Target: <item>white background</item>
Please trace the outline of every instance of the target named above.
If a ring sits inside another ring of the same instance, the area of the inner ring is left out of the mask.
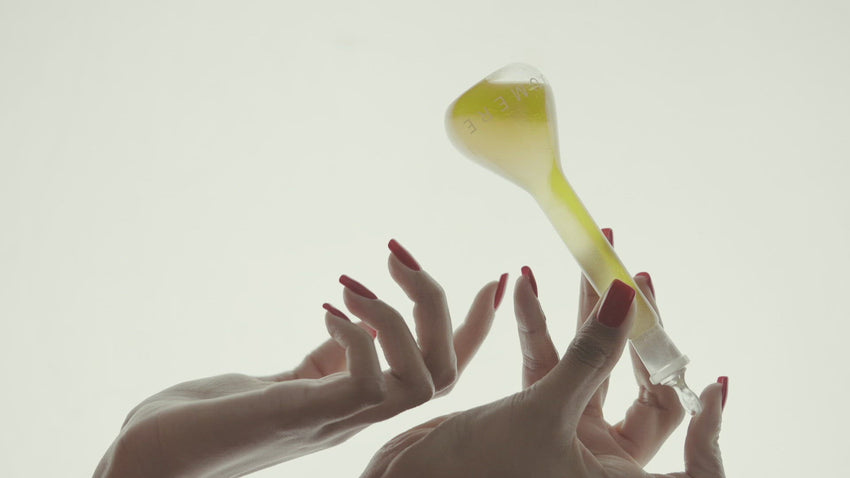
[[[347,272],[404,312],[410,305],[386,273],[387,241],[396,237],[447,290],[456,321],[462,317],[476,289],[507,271],[514,280],[524,264],[533,267],[555,339],[563,351],[573,332],[580,269],[528,194],[456,153],[446,138],[442,115],[452,99],[491,71],[518,60],[541,69],[555,92],[564,171],[600,225],[613,227],[621,257],[632,272],[652,273],[667,330],[692,361],[688,379],[697,390],[724,374],[731,380],[721,440],[729,476],[837,476],[846,457],[846,355],[850,214],[847,188],[850,114],[850,5],[841,1],[452,2],[226,2],[0,1],[0,370],[2,376],[0,448],[3,476],[88,476],[116,434],[127,412],[145,397],[180,381],[228,372],[266,374],[290,368],[326,336],[321,303],[342,304],[337,276]],[[270,469],[254,476],[357,476],[377,448],[396,433],[438,414],[471,407],[510,394],[519,388],[520,357],[509,294],[487,341],[453,394],[369,429],[339,447]],[[615,372],[606,413],[616,421],[637,393],[626,360]],[[648,467],[652,472],[681,470],[684,425]]]

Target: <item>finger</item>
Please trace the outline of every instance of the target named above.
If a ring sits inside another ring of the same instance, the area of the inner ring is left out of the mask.
[[[583,325],[591,315],[592,311],[599,301],[599,295],[593,287],[584,272],[581,277],[579,304],[579,310],[577,320],[577,330],[581,329]],[[609,383],[607,376],[589,401],[587,406],[585,412],[597,416],[602,416],[602,410],[607,394]],[[613,230],[610,228],[602,228],[601,231],[610,244],[613,246]]]
[[[350,321],[347,316],[329,304],[325,304],[326,308],[325,321],[328,332],[341,349],[345,350],[345,356],[348,367],[348,374],[341,374],[324,381],[314,381],[313,386],[302,389],[302,405],[286,386],[270,390],[268,394],[273,397],[279,396],[287,405],[281,407],[282,411],[291,414],[305,414],[329,422],[346,418],[383,401],[386,396],[386,386],[372,335],[366,329]],[[293,386],[299,382],[290,382]]]
[[[350,320],[333,307],[329,307],[325,317],[327,329],[333,339],[345,352],[345,358],[350,376],[356,380],[376,380],[383,376],[373,339],[370,333]]]
[[[728,389],[722,383],[710,384],[702,393],[700,399],[703,404],[703,411],[691,420],[685,443],[685,456],[686,472],[695,478],[714,478],[724,476],[724,472],[719,442],[719,436],[721,428],[723,404],[726,396],[724,392]]]
[[[457,360],[453,344],[452,324],[445,294],[442,288],[427,272],[423,271],[415,260],[394,238],[388,245],[392,252],[388,259],[389,274],[414,303],[413,314],[418,342],[422,357],[437,391],[452,385],[456,380],[458,371]]]
[[[626,343],[631,325],[634,319],[634,304],[635,290],[623,282],[615,279],[609,287],[600,303],[591,313],[593,319],[587,321],[572,342],[564,356],[555,368],[537,384],[541,386],[534,392],[534,396],[541,399],[543,406],[550,402],[556,407],[552,412],[559,415],[563,423],[575,428],[590,399],[609,374],[621,355]]]
[[[685,412],[674,390],[670,387],[659,384],[651,384],[650,375],[637,354],[634,348],[630,346],[630,353],[635,376],[639,387],[639,395],[628,410],[624,419],[614,426],[615,438],[621,445],[638,463],[645,465],[655,455],[666,440],[684,419]],[[649,301],[651,307],[657,312],[650,276],[646,273],[640,273],[633,278]]]
[[[419,403],[426,401],[434,394],[434,386],[420,351],[402,316],[394,309],[382,301],[364,286],[344,274],[339,280],[345,286],[343,297],[347,307],[354,314],[377,331],[377,336],[389,365],[391,375],[406,385],[406,390],[410,392]]]
[[[299,365],[293,370],[257,378],[264,380],[277,382],[281,381],[299,379],[315,379],[346,370],[347,366],[346,351],[334,338],[327,340],[305,357]],[[343,313],[329,304],[324,304],[323,307],[328,311],[340,317],[347,318]],[[373,329],[363,322],[357,322],[356,325],[366,331],[374,338],[377,334]]]
[[[522,382],[524,388],[531,386],[551,371],[558,363],[559,358],[557,351],[548,332],[545,315],[542,310],[534,287],[536,283],[531,269],[526,266],[523,270],[523,274],[516,282],[514,293],[514,306],[523,360]]]
[[[704,409],[692,419],[687,432],[685,443],[685,473],[674,473],[666,475],[652,475],[656,477],[691,478],[725,478],[725,473],[719,443],[719,436],[721,428],[723,405],[726,397],[723,391],[727,389],[722,383],[714,383],[705,388],[700,397]]]
[[[485,285],[477,294],[463,323],[454,330],[453,344],[457,358],[457,364],[458,374],[462,373],[473,357],[489,332],[495,315],[497,299],[501,299],[499,292],[503,293],[507,280],[507,274],[503,274],[498,282],[493,281]]]

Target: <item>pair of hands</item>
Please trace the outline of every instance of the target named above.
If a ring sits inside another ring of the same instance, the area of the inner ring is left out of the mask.
[[[440,285],[396,242],[391,240],[388,266],[391,276],[414,303],[413,314],[418,345],[401,314],[353,279],[342,275],[343,299],[348,310],[364,322],[355,324],[335,307],[325,303],[325,323],[331,338],[307,356],[294,370],[263,377],[229,374],[181,383],[145,399],[128,414],[119,435],[96,468],[95,477],[239,476],[339,444],[371,424],[387,419],[449,391],[486,336],[505,288],[507,275],[485,285],[476,295],[465,321],[453,332],[445,295]],[[373,336],[379,341],[390,369],[381,371]]]
[[[332,338],[315,350],[294,370],[263,378],[232,374],[182,383],[150,397],[130,412],[118,437],[99,464],[95,477],[239,476],[336,445],[368,426],[448,392],[487,334],[506,283],[506,275],[484,286],[478,293],[464,322],[453,332],[443,290],[396,241],[390,241],[389,273],[414,303],[417,343],[400,314],[360,284],[343,275],[345,305],[364,323],[353,324],[340,311],[326,304],[325,322]],[[639,360],[632,355],[641,394],[622,422],[610,427],[601,415],[609,373],[625,346],[632,313],[630,302],[611,308],[611,290],[600,304],[594,290],[583,280],[579,318],[584,325],[561,361],[548,335],[531,270],[525,270],[515,287],[515,305],[524,357],[523,392],[475,409],[435,419],[397,437],[381,449],[364,473],[364,478],[480,476],[577,476],[646,477],[642,469],[684,416],[675,394],[666,387],[651,385]],[[686,473],[672,476],[695,478],[723,478],[717,441],[723,392],[717,383],[702,392],[704,411],[692,421],[686,444]],[[379,339],[390,370],[380,371],[372,334]],[[654,296],[646,276],[635,278],[654,305]],[[617,328],[600,323],[600,306],[606,323],[611,324],[611,317],[622,322]]]

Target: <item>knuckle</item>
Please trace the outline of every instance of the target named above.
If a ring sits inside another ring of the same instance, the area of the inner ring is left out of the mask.
[[[418,288],[416,300],[418,301],[438,303],[444,303],[446,299],[445,291],[441,285],[432,279],[425,280],[421,283],[421,287]]]
[[[532,320],[524,314],[517,323],[519,333],[525,336],[529,339],[534,339],[548,334],[548,330],[544,322],[537,322]]]
[[[432,399],[435,393],[435,389],[433,383],[429,380],[420,380],[410,386],[407,391],[408,402],[412,406],[417,406],[427,402]]]
[[[445,368],[432,375],[432,378],[435,390],[441,391],[453,385],[457,380],[459,375],[457,369],[453,367],[449,368]]]
[[[578,363],[594,369],[598,369],[604,367],[613,357],[613,352],[611,348],[601,340],[585,332],[580,332],[574,341],[570,344],[567,354],[570,359]]]
[[[536,356],[529,352],[523,351],[523,368],[530,372],[548,371],[550,369],[557,363],[557,357],[553,359],[549,357],[544,359]]]
[[[375,314],[375,319],[377,320],[378,324],[393,329],[399,329],[407,327],[403,317],[396,309],[385,303],[378,304],[379,309],[379,313]]]
[[[351,336],[350,341],[352,347],[358,350],[368,350],[374,347],[374,342],[370,334],[365,329],[358,327],[358,330],[352,332]]]

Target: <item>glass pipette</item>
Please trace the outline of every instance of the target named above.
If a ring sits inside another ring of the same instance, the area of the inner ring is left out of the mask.
[[[636,290],[635,309],[636,316],[629,338],[650,374],[652,384],[660,383],[674,388],[684,408],[693,415],[701,410],[699,397],[685,385],[684,374],[688,359],[677,348],[661,326],[657,315],[563,175],[560,164],[554,106],[551,89],[537,70],[525,64],[513,64],[496,71],[469,89],[450,105],[446,119],[447,131],[455,146],[467,156],[517,184],[533,196],[550,220],[596,291],[602,293],[615,278],[627,283]]]

